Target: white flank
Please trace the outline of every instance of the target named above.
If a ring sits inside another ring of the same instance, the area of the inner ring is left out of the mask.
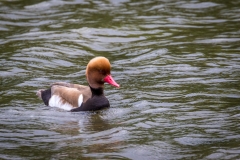
[[[81,94],[78,99],[78,107],[80,107],[83,101],[83,95]]]
[[[61,97],[57,96],[58,95],[54,95],[50,98],[49,102],[49,106],[52,107],[56,107],[69,111],[74,108],[73,107],[71,104],[67,103],[65,103],[63,104],[61,100]],[[78,101],[79,103],[79,100]]]

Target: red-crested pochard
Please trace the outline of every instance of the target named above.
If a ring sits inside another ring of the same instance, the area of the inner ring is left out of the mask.
[[[91,60],[88,64],[86,70],[86,76],[89,86],[85,86],[81,85],[62,82],[53,83],[50,88],[45,90],[42,89],[37,92],[37,96],[42,99],[45,105],[53,107],[57,107],[74,112],[81,111],[90,111],[99,110],[110,106],[108,99],[104,95],[104,83],[106,82],[117,88],[120,87],[113,79],[110,73],[111,67],[110,63],[108,59],[104,57],[96,57]]]

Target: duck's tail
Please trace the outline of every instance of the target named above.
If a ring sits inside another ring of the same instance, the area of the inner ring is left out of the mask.
[[[49,104],[49,100],[51,97],[51,88],[49,89],[45,89],[47,90],[42,89],[38,90],[36,94],[39,98],[43,100],[44,104],[48,106]]]

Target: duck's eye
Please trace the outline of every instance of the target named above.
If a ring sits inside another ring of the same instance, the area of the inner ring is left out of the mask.
[[[104,75],[107,73],[103,70],[99,70],[100,73]]]

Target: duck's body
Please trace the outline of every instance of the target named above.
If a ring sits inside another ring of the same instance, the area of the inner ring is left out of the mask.
[[[110,70],[111,66],[107,58],[101,57],[97,57],[92,59],[87,66],[86,73],[87,80],[90,86],[86,86],[61,82],[54,83],[49,89],[45,90],[38,90],[37,94],[43,101],[47,106],[56,107],[75,112],[78,111],[90,111],[99,110],[110,106],[108,99],[104,95],[104,83],[106,82],[116,87],[120,87],[113,79],[110,74]]]

